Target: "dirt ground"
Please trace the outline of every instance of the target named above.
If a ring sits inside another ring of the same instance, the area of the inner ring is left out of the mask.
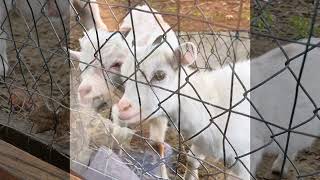
[[[189,0],[182,0],[178,1],[170,0],[151,0],[147,2],[151,5],[150,6],[162,14],[167,22],[176,30],[192,32],[190,31],[199,31],[224,30],[238,29],[247,30],[249,29],[250,5],[248,0],[239,1],[231,0],[227,0],[223,1],[219,0],[215,1],[201,0],[197,1]],[[104,0],[99,0],[102,10],[102,16],[110,29],[114,29],[117,27],[118,23],[124,16],[128,8],[128,0],[109,0],[107,5]],[[144,1],[134,0],[130,2],[133,5]],[[114,13],[114,16],[110,14],[111,9]],[[180,18],[179,23],[177,15]]]
[[[273,48],[278,47],[276,41],[273,37],[277,38],[280,44],[284,44],[289,43],[286,41],[281,41],[281,39],[290,40],[294,42],[296,40],[308,37],[311,23],[311,19],[314,13],[314,8],[313,1],[309,0],[293,0],[295,1],[285,0],[282,1],[278,0],[274,0],[267,4],[267,3],[261,1],[259,5],[252,6],[252,11],[251,30],[252,34],[251,41],[251,57],[255,57]],[[319,13],[316,17],[314,25],[314,29],[312,33],[313,36],[318,37],[320,36],[320,18]],[[265,25],[262,21],[260,17],[264,17]]]
[[[189,0],[181,0],[180,8],[173,0],[149,0],[151,6],[160,12],[165,13],[164,18],[177,30],[188,32],[196,32],[240,29],[245,30],[250,30],[250,6],[248,0],[239,1],[231,0],[200,0],[195,6],[195,1]],[[271,5],[269,10],[274,22],[273,24],[274,32],[282,37],[293,39],[297,39],[304,32],[299,32],[286,22],[291,21],[289,15],[293,13],[305,17],[310,17],[310,13],[313,5],[307,0],[295,0],[293,1],[274,1]],[[53,97],[59,101],[68,95],[69,81],[69,67],[62,57],[57,56],[49,63],[54,79],[59,86],[54,86],[53,91]],[[118,24],[126,13],[127,0],[99,0],[103,19],[110,30],[116,30]],[[312,172],[316,170],[320,170],[320,141],[318,140],[312,147],[300,152],[296,162],[299,168],[307,172]],[[27,46],[22,49],[21,55],[27,65],[33,71],[38,72],[39,78],[44,65],[43,61],[33,61],[39,58],[39,49]],[[256,35],[252,36],[251,45],[251,57],[259,55],[276,46],[273,40]],[[40,30],[41,38],[43,42],[41,47],[47,50],[57,50],[57,46],[44,46],[50,41],[55,41],[57,44],[56,36],[53,34],[48,25],[43,25]],[[26,27],[20,24],[25,24],[23,20],[17,16],[13,16],[15,30],[14,35],[17,40],[31,42],[26,33]],[[71,23],[72,30],[70,36],[70,47],[74,49],[79,49],[78,39],[83,35],[81,27],[72,20]],[[260,179],[277,179],[276,175],[273,177],[268,174],[274,157],[265,157],[264,162],[268,162],[260,166],[258,173]],[[50,80],[47,75],[42,77],[36,87],[32,87],[32,83],[27,83],[30,88],[36,91],[43,88],[41,92],[50,97],[51,91],[48,87]],[[21,113],[15,113],[11,119],[10,125],[21,124],[22,121],[27,124],[28,129],[21,129],[21,131],[29,132],[33,125],[29,121],[25,114]],[[170,128],[167,134],[166,140],[172,147],[178,148],[178,139],[177,133],[174,129]],[[14,69],[12,84],[19,87],[26,87],[24,81],[20,74],[21,69],[17,68]],[[2,121],[6,123],[9,115],[7,103],[3,103],[6,105],[2,104],[0,114]],[[10,64],[16,63],[16,53],[12,43],[9,43],[9,54]],[[206,172],[205,168],[200,168],[200,179],[217,179]],[[50,131],[36,136],[44,140],[50,136],[50,141],[54,133]],[[177,12],[179,8],[181,13],[180,25],[175,25],[177,22]],[[8,92],[7,87],[1,85],[1,92]],[[208,167],[210,173],[216,172],[216,168]],[[8,94],[4,95],[0,97],[7,102]],[[134,147],[141,147],[142,145],[138,142],[133,144]],[[303,178],[310,180],[320,179],[320,177],[318,177]],[[211,158],[210,162],[221,165],[221,162],[215,162]],[[182,157],[182,162],[184,165],[185,157]],[[239,9],[242,5],[242,10],[239,15]],[[181,167],[178,172],[183,172]],[[25,72],[28,70],[24,69],[21,71]],[[47,52],[46,57],[51,53]],[[47,120],[42,118],[42,122]],[[149,133],[145,132],[143,134],[147,135]],[[22,47],[21,42],[18,46]],[[112,10],[115,16],[112,15]]]

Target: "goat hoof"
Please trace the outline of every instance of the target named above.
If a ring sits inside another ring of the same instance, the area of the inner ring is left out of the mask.
[[[272,174],[275,175],[280,176],[281,174],[282,163],[280,163],[276,161],[277,162],[274,162],[272,167],[271,170]],[[282,173],[282,177],[287,177],[288,170],[285,166]]]
[[[187,180],[198,180],[199,179],[196,175],[189,172],[188,174],[188,172],[184,175],[184,179]]]
[[[279,168],[272,168],[271,175],[272,176],[280,177],[281,175],[281,167]],[[282,178],[287,178],[287,171],[284,169],[282,174]]]

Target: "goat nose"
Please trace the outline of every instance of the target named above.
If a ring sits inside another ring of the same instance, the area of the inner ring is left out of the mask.
[[[84,87],[80,87],[78,91],[81,98],[82,97],[83,97],[87,95],[91,92],[92,88],[91,86],[82,86]]]
[[[118,107],[120,111],[125,111],[129,110],[132,106],[129,101],[125,99],[121,99],[118,103]]]

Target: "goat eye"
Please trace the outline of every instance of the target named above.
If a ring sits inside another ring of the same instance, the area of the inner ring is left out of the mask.
[[[152,81],[161,81],[166,77],[166,73],[164,71],[160,70],[159,70],[155,72],[151,80]]]

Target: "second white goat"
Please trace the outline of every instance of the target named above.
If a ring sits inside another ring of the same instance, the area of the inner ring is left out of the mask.
[[[255,170],[264,152],[271,152],[278,155],[278,159],[273,164],[273,171],[281,171],[283,157],[280,149],[275,142],[263,149],[252,154],[237,158],[269,142],[271,134],[264,123],[249,118],[251,107],[246,98],[250,99],[250,95],[244,91],[250,89],[250,85],[254,85],[266,79],[271,75],[277,72],[284,65],[284,57],[279,47],[254,60],[235,64],[234,72],[238,75],[232,76],[232,68],[228,67],[215,71],[208,72],[204,71],[196,72],[188,67],[196,58],[196,47],[191,43],[183,44],[172,52],[171,48],[157,38],[153,46],[145,54],[149,54],[155,47],[157,49],[147,57],[142,56],[138,57],[139,65],[139,72],[135,68],[135,60],[127,61],[122,65],[121,71],[125,76],[130,77],[125,84],[125,93],[117,104],[118,110],[117,114],[120,121],[133,124],[159,117],[171,118],[176,127],[180,124],[181,131],[183,138],[192,142],[191,150],[188,157],[188,161],[191,167],[191,171],[187,171],[185,179],[198,179],[198,168],[205,157],[212,156],[218,159],[225,159],[228,165],[235,163],[232,167],[233,172],[241,179],[250,179],[250,173],[255,176]],[[280,107],[289,107],[293,100],[295,81],[290,73],[286,72],[277,77],[278,80],[264,83],[270,89],[266,91],[252,91],[254,101],[266,120],[287,129],[289,122],[290,108],[283,112]],[[317,59],[320,55],[320,49],[316,48],[308,54],[303,83],[314,99],[320,99],[319,93],[320,89],[317,79],[320,74],[316,68],[320,67],[320,63]],[[298,151],[311,145],[314,139],[310,137],[292,133],[287,157],[292,161]],[[298,115],[294,119],[294,124],[297,125],[313,115],[313,110],[307,97],[301,93],[297,111]],[[313,121],[299,127],[300,131],[315,134],[319,134],[320,121]],[[291,44],[283,47],[291,57],[305,50],[305,46],[298,44]],[[275,137],[281,147],[285,146],[287,135]],[[302,57],[291,63],[294,70],[299,69]],[[287,160],[284,172],[285,174],[290,164]],[[183,53],[184,46],[189,47],[187,52]],[[285,129],[278,129],[275,133],[283,131]],[[222,136],[226,130],[226,139]],[[319,39],[313,39],[314,42],[319,42]],[[225,139],[225,149],[222,143]],[[250,76],[251,69],[254,76]],[[232,104],[230,104],[231,98],[232,91]],[[254,79],[250,83],[250,78]],[[141,113],[139,110],[141,104]],[[229,118],[229,109],[231,109]]]

